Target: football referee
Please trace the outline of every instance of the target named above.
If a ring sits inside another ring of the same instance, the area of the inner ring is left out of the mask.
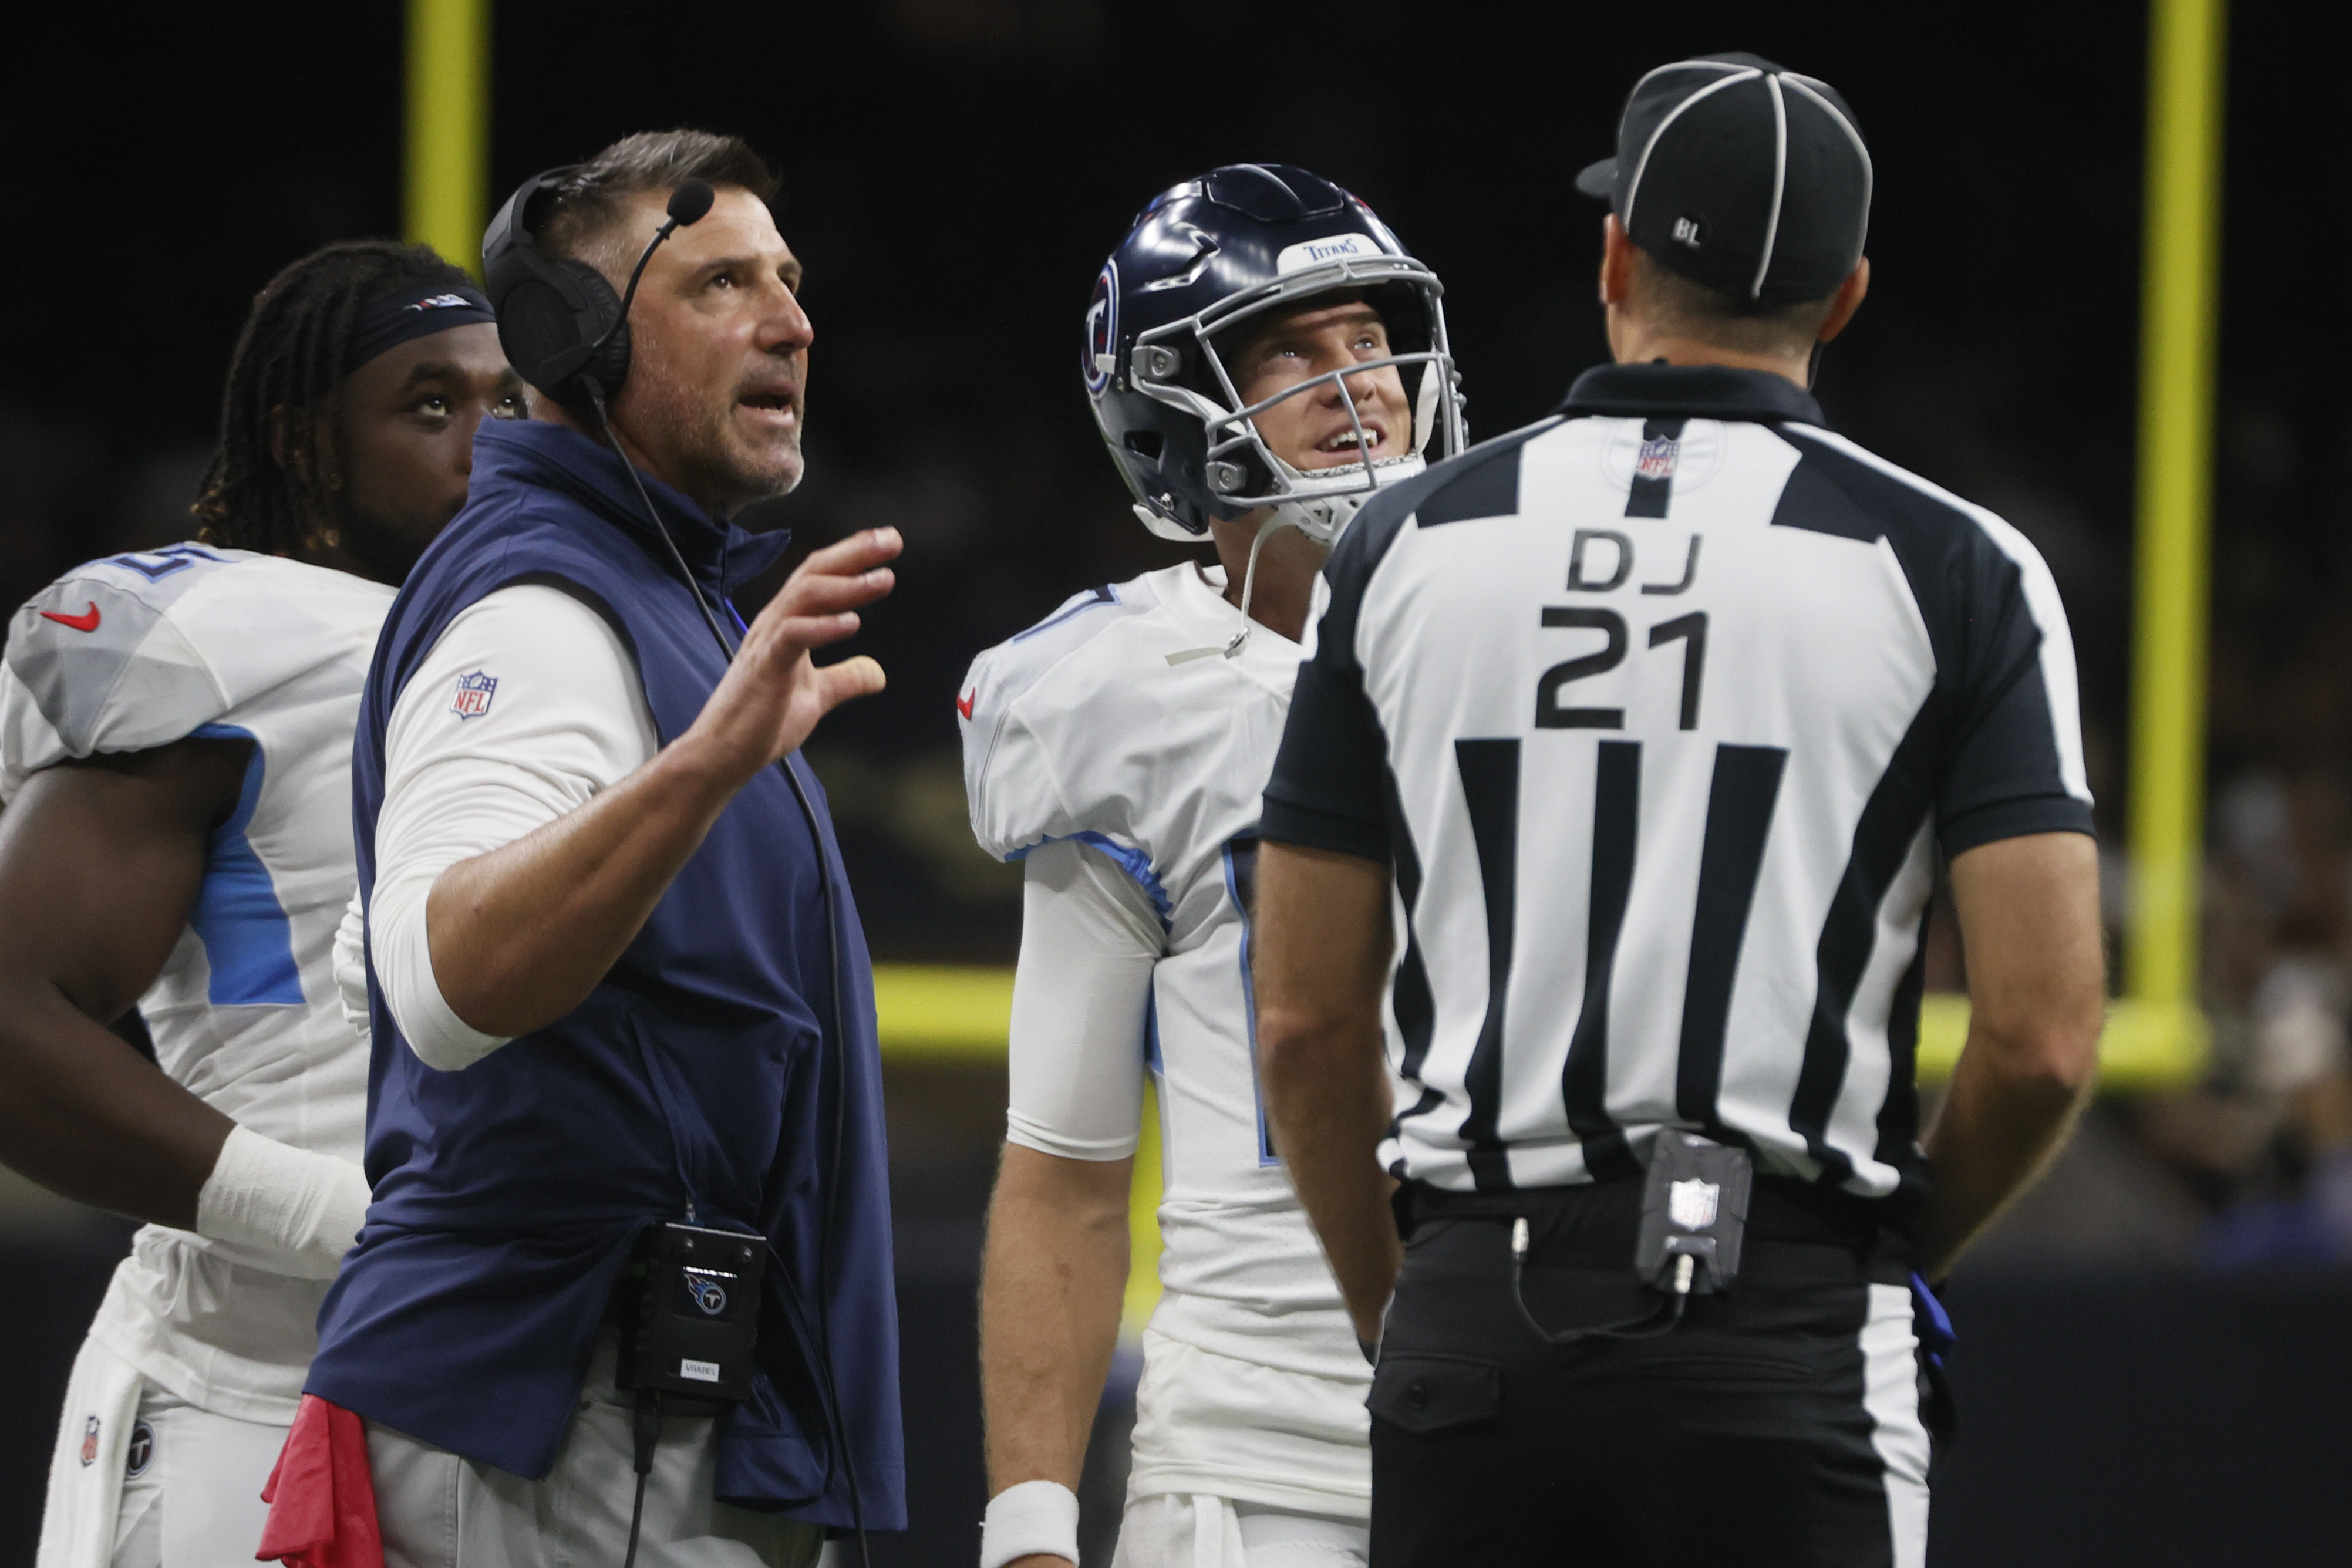
[[[1851,111],[1828,85],[1743,54],[1666,65],[1634,87],[1612,159],[1576,182],[1610,204],[1600,289],[1615,363],[1585,373],[1552,418],[1476,448],[1369,501],[1326,569],[1331,594],[1265,800],[1255,939],[1261,1062],[1277,1140],[1378,1366],[1372,1388],[1373,1564],[1921,1564],[1928,1509],[1912,1273],[1934,1279],[2059,1146],[2092,1078],[2104,996],[2095,859],[2070,639],[2052,577],[2012,527],[1832,434],[1807,388],[1811,360],[1863,301],[1872,162]],[[1924,921],[1939,856],[1948,863],[1967,956],[1972,1021],[1948,1097],[1922,1145],[1914,1079]]]

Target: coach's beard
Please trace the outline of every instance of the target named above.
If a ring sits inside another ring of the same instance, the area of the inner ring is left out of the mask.
[[[653,438],[639,444],[667,453],[676,486],[726,517],[751,504],[786,495],[799,485],[805,470],[801,444],[801,408],[797,395],[757,385],[731,389],[723,404],[688,396],[673,384],[652,380],[642,390],[633,423]],[[789,412],[789,423],[780,429],[772,427],[776,413]]]

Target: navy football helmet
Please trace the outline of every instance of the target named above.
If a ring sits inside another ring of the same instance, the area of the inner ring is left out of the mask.
[[[1086,318],[1083,372],[1098,428],[1136,499],[1135,512],[1156,535],[1190,543],[1206,538],[1210,520],[1274,507],[1273,526],[1294,526],[1327,545],[1334,541],[1367,496],[1464,448],[1461,398],[1441,307],[1442,285],[1358,197],[1305,170],[1280,164],[1223,166],[1163,192],[1146,207],[1100,273]],[[1244,404],[1217,344],[1241,324],[1339,290],[1360,293],[1384,318],[1391,352],[1307,380],[1255,404]],[[1254,417],[1275,403],[1336,382],[1355,417],[1347,379],[1388,365],[1397,368],[1412,417],[1412,448],[1395,456],[1303,472],[1273,453],[1259,435]]]

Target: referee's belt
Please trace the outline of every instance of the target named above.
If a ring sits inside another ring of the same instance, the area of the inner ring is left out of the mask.
[[[1581,1184],[1473,1192],[1449,1191],[1416,1180],[1401,1184],[1391,1200],[1401,1238],[1409,1240],[1419,1223],[1439,1219],[1524,1218],[1545,1240],[1548,1261],[1621,1266],[1633,1256],[1641,1217],[1643,1178],[1636,1175]],[[1907,1246],[1909,1228],[1894,1200],[1872,1199],[1786,1177],[1759,1174],[1753,1184],[1745,1231],[1750,1240],[1840,1246],[1872,1254],[1889,1245]]]

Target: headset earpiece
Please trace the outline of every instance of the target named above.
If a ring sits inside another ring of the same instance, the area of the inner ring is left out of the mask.
[[[501,345],[509,360],[526,381],[565,405],[584,409],[590,401],[585,382],[593,377],[608,402],[626,375],[631,353],[626,324],[620,322],[620,301],[608,282],[589,264],[569,259],[550,263],[531,253],[527,275],[513,283],[498,306]]]
[[[492,221],[484,240],[485,289],[498,316],[500,343],[509,361],[528,383],[585,420],[599,396],[609,404],[626,378],[630,359],[630,340],[620,297],[593,266],[573,259],[549,260],[541,253],[530,210],[540,193],[571,172],[573,166],[563,166],[534,175],[514,193]]]

